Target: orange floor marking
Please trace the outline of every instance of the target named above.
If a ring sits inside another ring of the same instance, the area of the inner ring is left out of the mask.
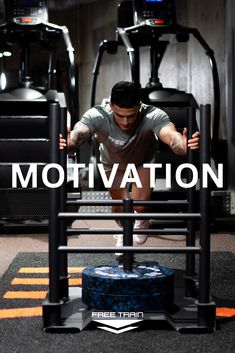
[[[47,278],[14,278],[11,282],[12,285],[48,285],[49,283],[49,279]]]
[[[18,273],[40,273],[45,274],[43,273],[48,274],[49,272],[49,271],[48,267],[23,267],[19,269]]]
[[[45,299],[46,295],[47,295],[47,291],[7,291],[3,297],[5,299]]]
[[[19,269],[18,273],[49,273],[49,271],[48,267],[23,267]],[[68,267],[68,273],[81,273],[82,271],[85,267]]]
[[[49,285],[49,279],[47,278],[14,278],[11,282],[12,285]],[[69,285],[74,286],[76,285],[79,286],[82,284],[82,279],[80,278],[70,278],[69,281]]]
[[[70,278],[69,281],[69,285],[74,286],[81,286],[82,284],[82,278]]]
[[[42,307],[36,307],[32,308],[25,308],[7,309],[0,309],[0,319],[16,318],[27,317],[31,317],[42,316]]]
[[[235,317],[235,308],[228,308],[224,307],[226,308],[216,308],[216,316],[219,317]]]

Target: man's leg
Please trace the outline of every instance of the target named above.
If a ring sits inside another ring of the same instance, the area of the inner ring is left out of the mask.
[[[116,189],[118,188],[112,188],[108,190],[113,200],[122,200],[127,198],[128,192],[126,188],[122,188]],[[112,208],[112,212],[115,213],[123,212],[123,208],[124,207],[120,206],[113,205]]]
[[[122,200],[126,198],[127,196],[127,189],[119,189],[113,188],[108,190],[113,200]],[[116,242],[116,246],[119,247],[123,246],[123,234],[122,233],[112,236],[117,240]],[[119,213],[123,211],[123,207],[121,206],[112,205],[112,212],[115,213]],[[116,252],[115,254],[118,260],[118,261],[122,261],[123,253]],[[116,220],[116,222],[121,228],[122,226],[122,224],[120,220]]]
[[[140,166],[137,170],[142,186],[142,188],[138,188],[134,183],[132,186],[132,193],[131,193],[133,200],[145,200],[147,201],[151,199],[152,189],[151,187],[150,189],[150,169],[141,167]],[[149,228],[149,220],[136,220],[135,223],[134,228],[137,229],[142,229]],[[140,244],[144,244],[147,239],[147,235],[145,234],[134,234],[133,239],[135,243]],[[143,213],[150,212],[150,206],[135,206],[134,209],[136,213]]]
[[[133,200],[146,200],[146,201],[151,199],[152,189],[151,187],[150,189],[150,169],[148,168],[139,167],[137,170],[142,186],[142,188],[138,188],[133,182],[132,187],[131,195]],[[149,206],[135,206],[134,208],[137,213],[141,213],[148,212],[149,210]]]
[[[132,185],[131,194],[131,198],[134,200],[151,200],[152,188],[150,188],[150,169],[148,168],[139,167],[137,170],[139,178],[141,182],[142,187],[138,188],[134,182]],[[123,200],[123,199],[127,198],[128,192],[127,188],[120,188],[120,184],[122,180],[123,174],[119,172],[116,177],[115,181],[114,182],[114,187],[113,187],[109,189],[108,190],[112,198],[112,199],[116,200],[119,199]],[[136,206],[135,205],[134,210],[138,213],[148,212],[149,211],[149,207],[143,206]],[[113,206],[112,208],[112,212],[122,212],[122,206]]]
[[[133,200],[150,200],[152,191],[152,188],[150,188],[150,169],[141,167],[140,166],[137,170],[141,183],[142,187],[138,188],[134,182],[132,185],[131,196]],[[114,199],[121,199],[121,200],[126,198],[128,194],[127,188],[117,188],[118,182],[120,186],[122,174],[119,175],[119,180],[116,180],[115,187],[108,190],[113,200]],[[138,229],[145,228],[149,227],[149,220],[136,220],[134,227]],[[140,235],[134,234],[134,241],[138,244],[142,244],[147,240],[147,236],[144,234],[138,234]],[[135,206],[134,209],[136,213],[140,213],[149,212],[149,207],[143,206]],[[122,206],[112,206],[112,212],[123,212]],[[122,246],[123,238],[121,234],[115,238],[117,238],[117,246]],[[118,220],[117,223],[121,226],[120,222]]]
[[[125,188],[120,188],[120,186],[123,176],[123,172],[121,171],[117,171],[115,178],[113,182],[112,188],[109,188],[108,190],[113,200],[122,200],[126,198],[128,194],[128,190]],[[119,247],[123,246],[123,234],[121,230],[121,233],[113,236],[117,241],[115,246]],[[112,212],[115,213],[119,213],[123,212],[123,207],[114,205],[112,207]],[[123,253],[115,253],[116,256],[119,261],[123,260],[122,259]],[[120,220],[117,219],[116,222],[122,229],[122,224]],[[109,177],[110,172],[106,172],[107,176]]]

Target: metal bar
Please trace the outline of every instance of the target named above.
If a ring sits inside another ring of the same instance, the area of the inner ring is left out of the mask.
[[[60,284],[60,298],[68,298],[69,294],[68,289],[68,259],[67,254],[61,253],[63,254],[59,254],[59,262]],[[59,208],[60,212],[66,212],[66,199],[67,195],[66,184],[64,182],[58,190],[59,196]],[[65,219],[59,219],[59,244],[62,245],[67,246],[67,236],[66,231],[67,225]],[[67,107],[63,107],[61,110],[60,128],[60,132],[63,136],[67,136]],[[64,149],[59,151],[59,155],[60,163],[63,168],[65,175],[64,180],[67,180],[67,153],[66,149]]]
[[[213,50],[212,50],[196,28],[189,28],[189,32],[193,34],[196,39],[197,39],[204,49],[209,58],[209,62],[211,67],[213,82],[214,104],[214,111],[213,128],[212,149],[212,153],[216,153],[215,152],[217,146],[219,134],[220,118],[220,108],[221,104],[220,97],[220,85],[219,78],[218,69]]]
[[[97,78],[99,74],[99,70],[101,63],[104,51],[106,50],[107,46],[107,41],[105,40],[101,42],[100,41],[98,52],[96,57],[95,62],[92,73],[93,75],[92,85],[91,102],[91,106],[92,108],[95,104],[96,99],[96,90]]]
[[[135,61],[133,69],[134,72],[133,81],[136,85],[140,86],[140,51],[138,46],[137,44],[134,48],[134,55]]]
[[[87,235],[96,234],[120,234],[120,228],[71,228],[67,229],[67,235],[84,234],[89,234]],[[166,228],[162,229],[135,229],[135,234],[148,234],[152,236],[153,235],[165,235],[163,234],[171,235],[188,234],[188,229],[186,228]]]
[[[78,85],[78,71],[75,59],[75,53],[70,37],[68,29],[66,26],[61,26],[51,23],[45,23],[45,25],[49,28],[51,28],[57,30],[62,34],[67,53],[68,54],[69,68],[68,76],[69,76],[68,82],[69,88],[69,93],[68,97],[69,105],[71,116],[71,123],[72,127],[76,122],[76,119],[78,115],[79,110],[78,101],[77,97],[79,96]]]
[[[56,80],[57,76],[57,70],[56,55],[56,51],[54,47],[53,46],[49,55],[48,75],[48,89],[55,89],[57,88],[57,84]]]
[[[8,138],[4,139],[2,137],[0,140],[2,142],[11,142],[9,141],[14,142],[48,142],[48,138]]]
[[[133,221],[130,219],[126,219],[122,221],[123,227],[123,245],[126,246],[133,246]],[[131,272],[133,269],[133,254],[131,253],[124,253],[123,258],[123,268],[125,272]],[[133,205],[133,200],[131,199],[124,199],[123,202],[123,211],[127,213],[129,212],[133,213],[134,212]]]
[[[102,220],[107,219],[129,219],[127,218],[134,219],[151,219],[155,218],[160,219],[169,219],[167,220],[174,219],[181,220],[193,218],[196,219],[200,219],[202,214],[198,213],[140,213],[136,214],[128,213],[94,213],[90,214],[86,213],[65,213],[61,212],[58,214],[58,218],[80,219],[98,219]]]
[[[112,41],[102,40],[104,41],[100,42],[97,54],[95,60],[94,66],[92,72],[93,75],[91,95],[91,107],[93,107],[96,103],[96,90],[97,80],[99,73],[99,71],[103,57],[104,52],[107,51],[107,53],[112,54],[116,53],[119,45],[118,41]]]
[[[58,219],[57,215],[59,210],[59,198],[58,191],[55,187],[50,189],[49,206],[49,301],[52,303],[57,303],[60,301],[59,290],[59,269],[58,234],[59,230],[58,223]],[[59,118],[59,107],[58,103],[51,103],[49,106],[49,138],[50,142],[49,159],[50,163],[59,163]],[[54,167],[51,171],[50,178],[51,182],[56,181],[58,177]]]
[[[159,41],[156,39],[155,43],[150,46],[150,60],[151,76],[150,74],[149,84],[152,86],[162,87],[162,86],[159,79],[159,67],[161,63],[164,54],[166,50],[167,46],[169,42],[165,41]]]
[[[195,126],[193,125],[196,120],[196,109],[194,108],[189,108],[188,111],[188,139],[190,139],[192,135],[195,131]],[[189,231],[186,243],[187,246],[195,246],[195,220],[191,219],[187,222],[187,226]],[[195,254],[187,254],[186,257],[186,276],[190,277],[195,275]],[[195,212],[195,187],[192,187],[187,190],[188,203],[187,208],[187,212],[191,213]],[[193,165],[195,165],[195,151],[188,149],[187,157],[189,163]],[[190,170],[189,169],[187,177],[188,181],[191,181],[192,177],[192,171]],[[187,293],[187,289],[186,287],[186,291]]]
[[[118,252],[147,253],[189,253],[191,252],[198,253],[202,252],[200,247],[141,247],[134,247],[130,246],[120,247],[70,247],[60,246],[58,250],[60,251],[58,252],[77,253],[113,253]]]
[[[201,115],[200,119],[201,133],[200,145],[201,153],[201,158],[200,162],[201,166],[201,173],[200,178],[201,182],[200,195],[200,207],[202,215],[200,225],[200,244],[202,249],[200,258],[199,271],[199,303],[209,303],[210,283],[210,231],[209,226],[210,212],[209,214],[210,206],[210,187],[203,187],[202,184],[203,177],[202,176],[202,167],[204,163],[209,164],[210,158],[210,105],[202,105],[201,108]],[[204,324],[199,319],[200,324]]]
[[[127,53],[129,55],[129,59],[131,70],[132,81],[136,84],[140,83],[139,82],[139,72],[138,67],[136,61],[137,57],[137,53],[136,53],[124,28],[118,28],[117,31],[125,47],[126,47]]]
[[[29,83],[31,78],[30,73],[30,41],[28,36],[29,35],[25,33],[25,35],[22,39],[21,45],[20,47],[21,51],[20,56],[21,72],[20,70],[21,76],[21,81],[24,85],[25,84]]]
[[[88,200],[90,199],[84,200],[86,199],[81,200],[77,199],[79,200],[67,200],[66,204],[69,205],[84,205],[91,206],[95,205],[104,206],[118,205],[122,206],[124,201],[120,200]],[[182,205],[187,205],[189,201],[185,200],[176,200],[156,201],[149,201],[137,200],[133,200],[133,204],[136,205],[154,205],[152,206],[159,205],[173,205],[177,206]]]

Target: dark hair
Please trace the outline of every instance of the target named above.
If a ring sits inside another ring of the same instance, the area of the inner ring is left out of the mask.
[[[141,92],[139,87],[133,83],[131,82],[124,81],[120,81],[113,86],[111,93],[111,103],[116,105],[122,108],[130,108],[140,104],[141,98]]]

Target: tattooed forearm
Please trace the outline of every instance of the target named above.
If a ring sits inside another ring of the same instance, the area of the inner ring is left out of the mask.
[[[180,155],[185,155],[186,153],[185,146],[184,142],[183,137],[180,133],[175,133],[170,144],[170,147],[175,154]]]
[[[74,128],[71,132],[70,137],[70,142],[68,147],[69,149],[69,151],[74,151],[81,145],[89,139],[92,135],[91,130],[85,125],[79,122],[75,124]]]

